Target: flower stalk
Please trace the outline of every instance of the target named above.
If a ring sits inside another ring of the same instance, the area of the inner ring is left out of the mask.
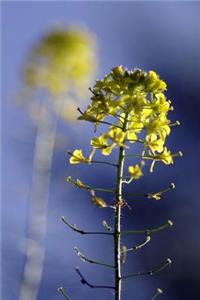
[[[76,164],[83,163],[86,165],[98,164],[114,166],[116,169],[116,179],[115,188],[112,187],[108,189],[100,188],[96,188],[84,183],[79,179],[73,180],[70,175],[66,180],[89,193],[90,201],[101,209],[110,208],[114,211],[114,223],[110,227],[105,220],[102,223],[106,231],[85,231],[70,224],[63,216],[61,219],[65,224],[74,231],[83,235],[89,234],[94,235],[107,235],[113,237],[113,246],[114,265],[88,258],[75,247],[75,250],[80,259],[86,262],[99,265],[113,269],[114,273],[114,285],[110,286],[91,284],[85,279],[79,269],[76,269],[82,283],[92,288],[110,288],[114,289],[115,300],[122,300],[122,280],[137,276],[157,274],[167,268],[172,263],[169,258],[155,268],[149,271],[140,271],[131,273],[126,275],[122,274],[121,266],[126,260],[126,252],[134,252],[143,248],[152,241],[152,235],[172,226],[172,221],[170,220],[159,226],[148,229],[139,229],[121,230],[121,217],[123,206],[130,206],[124,198],[124,186],[134,183],[134,181],[140,179],[143,175],[144,160],[151,161],[150,172],[153,172],[154,166],[156,162],[161,162],[167,165],[173,164],[173,159],[183,155],[180,151],[173,155],[165,146],[165,141],[171,130],[170,128],[180,124],[178,122],[172,123],[167,117],[168,111],[172,111],[171,101],[166,99],[164,92],[166,89],[166,83],[160,79],[158,75],[153,71],[146,73],[138,69],[132,71],[124,70],[120,65],[112,70],[110,74],[106,75],[103,80],[97,81],[92,91],[91,103],[84,113],[78,109],[81,114],[79,119],[94,123],[96,132],[97,126],[103,124],[109,126],[107,130],[98,136],[94,136],[90,142],[92,149],[88,157],[84,156],[81,149],[77,149],[72,152],[67,152],[70,156],[70,164]],[[143,242],[129,248],[121,244],[122,237],[129,234],[139,234],[144,235]],[[147,199],[160,200],[165,193],[176,187],[173,182],[170,186],[157,192],[136,194],[131,194],[132,197],[142,196]],[[109,156],[115,148],[118,150],[118,156],[117,163],[108,161],[94,159],[96,151],[100,151],[103,156]],[[114,203],[110,203],[97,195],[101,192],[113,193],[115,197]],[[140,153],[130,152],[135,143],[143,143],[143,148]],[[161,290],[157,289],[152,298],[154,300],[161,294]],[[110,118],[108,122],[103,120],[108,116],[114,117],[115,122],[111,123]],[[132,160],[132,163],[128,167],[125,165],[126,159]],[[125,153],[128,148],[129,153]],[[133,162],[137,158],[137,163]]]
[[[115,210],[114,239],[114,249],[115,271],[115,300],[121,300],[121,210],[123,202],[122,194],[123,190],[123,173],[124,169],[125,153],[125,147],[120,146],[122,147],[119,148],[118,167],[117,173],[116,194]],[[124,121],[123,127],[123,131],[126,132],[126,128],[127,124],[128,114],[126,114]]]

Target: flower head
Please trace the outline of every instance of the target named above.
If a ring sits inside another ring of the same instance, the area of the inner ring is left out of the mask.
[[[97,149],[100,150],[103,155],[108,156],[111,154],[113,149],[118,149],[122,147],[126,149],[130,149],[131,143],[142,143],[141,158],[152,160],[151,169],[152,173],[155,162],[160,161],[168,165],[173,163],[173,156],[169,150],[165,147],[165,142],[171,131],[172,124],[168,118],[168,113],[172,110],[171,101],[167,100],[165,93],[167,86],[155,71],[145,72],[139,69],[129,70],[125,69],[121,66],[117,66],[108,74],[102,79],[96,81],[94,87],[90,89],[92,93],[91,101],[85,112],[81,113],[80,119],[86,120],[95,124],[95,131],[99,125],[108,126],[100,136],[92,138],[90,143],[93,149],[92,157]],[[141,177],[142,173],[140,163],[129,167],[129,173],[133,179],[137,179]],[[72,163],[86,162],[91,161],[91,154],[89,159],[83,157],[82,153],[78,153],[78,158],[71,158]],[[146,156],[149,149],[149,157]],[[141,155],[136,154],[137,157]]]

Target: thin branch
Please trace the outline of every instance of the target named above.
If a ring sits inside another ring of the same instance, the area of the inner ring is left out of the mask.
[[[121,279],[126,279],[132,277],[138,276],[153,275],[158,273],[162,271],[167,268],[167,267],[171,265],[171,259],[167,258],[163,263],[154,269],[153,269],[149,271],[145,271],[141,272],[141,271],[129,274],[121,277]]]
[[[156,228],[149,229],[139,230],[131,230],[121,231],[122,236],[123,235],[128,234],[144,234],[151,235],[151,234],[159,232],[169,227],[172,227],[173,226],[173,222],[170,220],[167,221],[167,222],[160,226]]]
[[[82,274],[79,269],[80,268],[76,268],[76,272],[77,272],[81,279],[81,282],[82,284],[86,284],[88,287],[93,288],[100,288],[111,289],[115,289],[115,287],[113,286],[97,285],[94,285],[88,282]]]
[[[143,140],[139,139],[126,139],[125,142],[138,142],[143,144],[145,142]]]
[[[89,159],[85,161],[80,161],[80,163],[82,163],[86,164],[91,165],[91,163],[105,164],[108,165],[116,167],[118,167],[118,165],[116,164],[105,161],[102,161],[90,160]],[[67,154],[76,158],[76,156],[74,156],[72,152],[68,151],[67,150]]]
[[[116,193],[115,190],[110,189],[98,188],[94,188],[90,187],[90,189],[95,191],[102,192],[106,192],[115,194]]]
[[[70,300],[72,299],[65,293],[65,292],[63,287],[59,287],[58,290],[58,291],[65,299]]]
[[[74,249],[76,253],[80,258],[82,260],[85,262],[85,261],[91,263],[91,264],[95,264],[107,267],[114,269],[116,268],[112,265],[104,263],[97,261],[91,259],[86,257],[85,255],[81,253],[77,247],[74,247]]]
[[[157,299],[158,296],[164,293],[163,292],[160,288],[157,288],[154,294],[151,298],[151,300],[153,300]]]
[[[143,197],[147,197],[148,194],[138,193],[126,193],[126,196],[139,197],[137,196]]]
[[[150,156],[145,156],[138,154],[139,155],[135,154],[127,154],[123,157],[131,157],[140,158],[148,160],[152,160],[155,158]]]
[[[118,167],[118,165],[114,163],[112,163],[105,161],[101,161],[91,160],[90,163],[104,164],[116,167]]]
[[[147,193],[145,196],[150,199],[154,199],[159,200],[161,198],[162,194],[163,194],[173,189],[175,189],[175,184],[173,183],[171,183],[170,186],[158,192],[151,193]]]
[[[153,156],[148,156],[137,154],[127,154],[123,157],[130,157],[141,158],[147,160],[162,161],[162,159],[158,158],[157,159],[157,155]],[[173,157],[182,157],[183,155],[184,154],[180,151],[177,151],[179,152],[169,155],[170,158],[170,156]]]
[[[123,251],[120,252],[122,253],[131,251],[135,251],[139,250],[146,245],[151,241],[151,236],[149,235],[147,235],[145,241],[142,243],[138,245],[136,245],[130,248],[126,249]]]
[[[169,186],[166,188],[157,192],[145,193],[146,194],[140,193],[136,193],[132,194],[134,193],[129,194],[131,193],[126,193],[127,196],[138,197],[138,196],[150,198],[148,199],[154,199],[159,200],[162,194],[163,194],[171,190],[171,189],[175,189],[175,183],[171,183],[170,186]]]
[[[91,123],[98,123],[108,125],[122,129],[122,127],[115,124],[109,123],[111,122],[103,121],[102,121],[95,119],[95,116],[93,121],[92,117],[91,119],[83,119]],[[82,116],[84,116],[84,114],[79,107],[78,109],[77,109]]]
[[[122,184],[127,184],[128,185],[133,181],[133,177],[127,177],[130,179],[126,180],[124,179],[122,182]]]
[[[96,235],[113,235],[113,233],[111,232],[99,232],[93,231],[95,232],[91,231],[85,231],[81,229],[76,227],[76,226],[71,224],[67,221],[66,220],[64,216],[63,215],[60,219],[62,222],[74,231],[79,233],[83,235],[85,234]]]
[[[73,180],[71,176],[68,176],[66,180],[67,182],[72,184],[79,188],[80,189],[84,189],[88,191],[93,190],[93,191],[106,192],[115,194],[116,193],[115,190],[111,189],[107,189],[103,188],[93,187],[89,185],[83,184],[79,179],[75,180]]]

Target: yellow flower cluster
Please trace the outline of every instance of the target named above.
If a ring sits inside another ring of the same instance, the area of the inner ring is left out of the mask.
[[[136,155],[143,159],[147,159],[152,160],[150,171],[153,171],[153,167],[156,161],[161,161],[167,165],[173,163],[173,156],[177,156],[177,154],[173,155],[165,146],[165,142],[167,137],[170,133],[171,122],[168,118],[168,112],[174,108],[171,105],[171,101],[167,99],[164,93],[167,87],[166,83],[159,77],[157,73],[153,71],[145,72],[139,69],[135,69],[132,71],[125,70],[121,65],[111,70],[112,71],[101,80],[96,81],[95,85],[91,90],[92,94],[91,101],[85,112],[81,113],[80,120],[85,120],[94,123],[96,127],[101,124],[105,124],[109,125],[108,129],[100,135],[93,138],[90,143],[93,149],[92,155],[88,159],[83,156],[81,150],[75,150],[70,159],[70,163],[90,162],[96,150],[99,149],[103,155],[110,155],[113,149],[121,147],[129,148],[131,143],[139,142],[143,144],[143,150],[141,155]],[[138,179],[142,174],[139,164],[134,166],[129,167],[130,176],[134,179]],[[108,121],[104,119],[108,116]]]

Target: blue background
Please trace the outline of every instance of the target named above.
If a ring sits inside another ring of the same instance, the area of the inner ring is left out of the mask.
[[[2,2],[2,21],[3,25],[2,38],[2,118],[3,125],[2,138],[2,263],[3,277],[2,300],[17,300],[21,281],[25,259],[23,253],[29,206],[29,192],[31,183],[34,142],[36,132],[25,111],[14,104],[13,97],[20,86],[20,69],[31,47],[50,26],[59,23],[86,25],[98,38],[100,67],[97,75],[99,79],[113,67],[120,64],[129,68],[139,67],[145,70],[155,69],[168,84],[168,97],[172,99],[175,111],[171,113],[171,119],[181,121],[181,127],[174,128],[167,145],[174,152],[181,149],[184,153],[184,157],[176,160],[175,165],[169,166],[157,165],[153,174],[148,174],[130,188],[137,192],[158,190],[174,181],[177,187],[160,201],[141,199],[131,200],[132,210],[124,209],[123,227],[141,228],[157,226],[171,218],[175,224],[173,228],[154,236],[153,241],[144,250],[128,256],[127,272],[150,269],[167,257],[171,258],[173,262],[171,269],[152,277],[140,277],[129,279],[123,285],[123,299],[150,299],[155,287],[161,287],[165,292],[161,297],[166,300],[200,299],[200,246],[199,155],[200,151],[199,128],[200,103],[199,98],[200,54],[200,3],[196,2],[39,2],[22,2]],[[68,220],[86,229],[101,229],[101,220],[105,218],[111,220],[109,211],[101,210],[89,204],[87,196],[83,191],[79,192],[64,182],[65,176],[72,175],[92,184],[108,187],[115,175],[109,167],[70,167],[67,162],[66,149],[82,148],[86,151],[92,132],[91,125],[78,123],[71,126],[60,122],[58,131],[64,133],[66,146],[56,151],[54,156],[51,181],[47,225],[45,265],[38,300],[53,300],[60,298],[56,290],[58,286],[63,285],[72,299],[113,299],[112,293],[107,290],[94,290],[80,284],[79,279],[73,268],[78,265],[91,283],[112,284],[113,276],[110,271],[98,266],[89,265],[79,260],[74,253],[73,246],[77,246],[91,257],[112,262],[112,244],[108,237],[101,238],[95,237],[79,236],[60,223],[59,217],[64,214]],[[125,242],[129,245],[142,241],[142,237],[132,236]]]

